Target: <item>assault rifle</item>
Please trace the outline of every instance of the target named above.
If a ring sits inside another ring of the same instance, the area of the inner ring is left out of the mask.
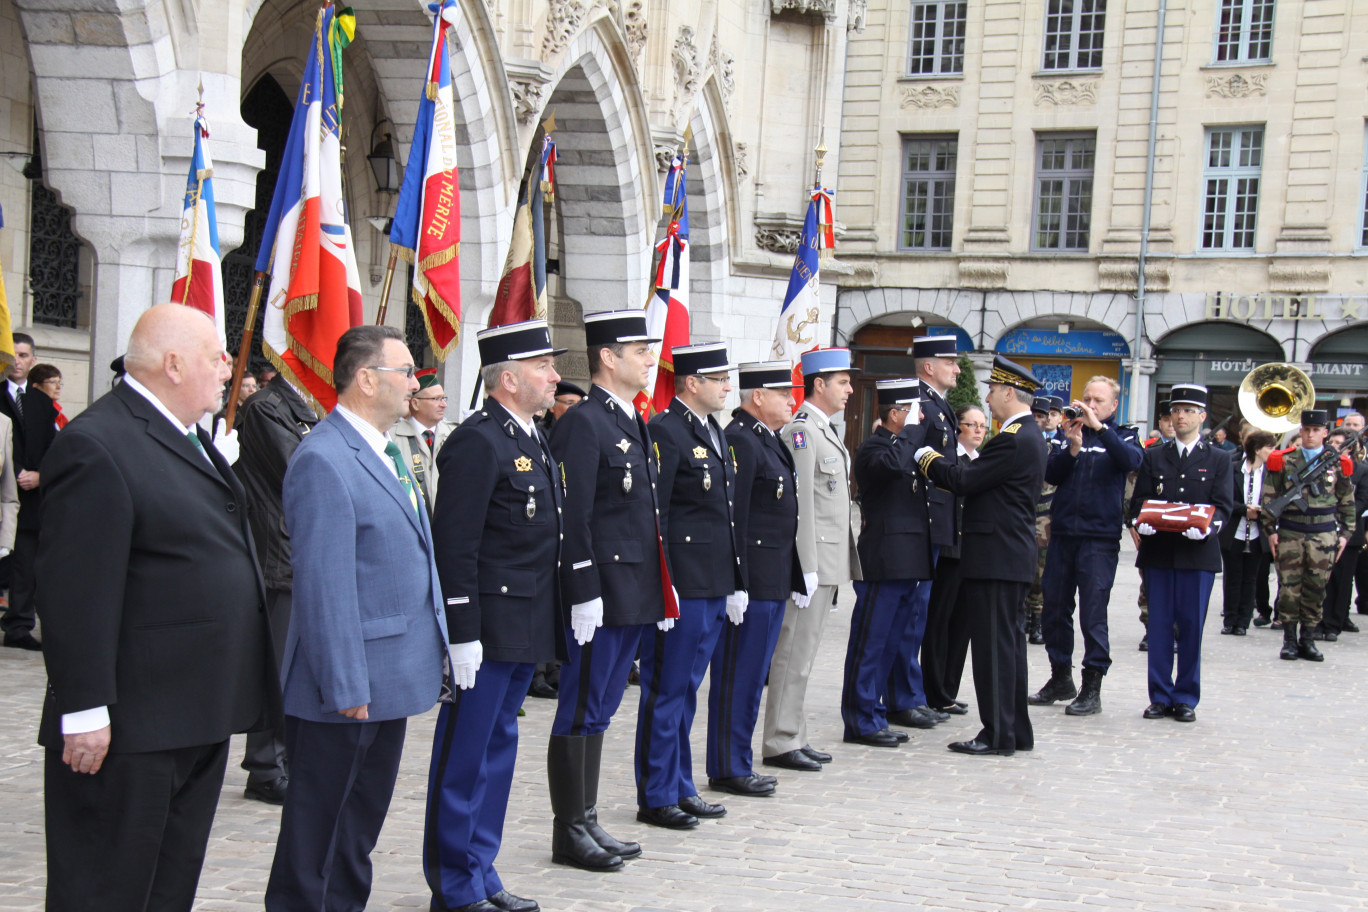
[[[1347,433],[1348,437],[1342,450],[1327,440],[1320,454],[1293,476],[1286,491],[1262,507],[1263,511],[1271,516],[1276,523],[1287,506],[1295,506],[1300,510],[1306,510],[1308,505],[1305,497],[1307,488],[1319,482],[1341,457],[1346,452],[1353,447],[1360,435],[1357,431],[1337,428],[1336,433]]]

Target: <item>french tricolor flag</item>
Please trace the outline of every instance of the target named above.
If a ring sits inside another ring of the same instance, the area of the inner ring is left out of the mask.
[[[820,295],[820,258],[829,255],[834,247],[833,193],[819,184],[812,189],[800,239],[769,357],[773,360],[786,360],[792,365],[795,402],[802,403],[803,381],[800,361],[802,353],[819,347]]]
[[[187,182],[172,294],[172,300],[203,311],[214,320],[221,343],[225,339],[223,287],[221,272],[221,261],[212,180],[212,161],[203,141],[209,137],[209,127],[201,104],[197,109],[193,132],[193,153]]]
[[[689,269],[689,227],[686,188],[687,156],[675,155],[666,178],[663,202],[664,212],[670,218],[665,236],[655,247],[658,254],[653,293],[646,306],[648,337],[661,339],[656,364],[652,369],[646,389],[637,395],[635,405],[644,418],[664,410],[676,393],[671,349],[690,343],[690,315],[688,303]]]

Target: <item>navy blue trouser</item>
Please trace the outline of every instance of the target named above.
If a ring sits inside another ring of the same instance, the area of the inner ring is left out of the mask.
[[[890,631],[887,681],[883,695],[885,710],[892,711],[911,709],[927,704],[920,658],[920,651],[925,634],[932,587],[932,580],[914,581],[915,589],[904,627]],[[939,555],[940,546],[932,546],[932,566],[934,567]]]
[[[887,728],[886,713],[895,706],[885,700],[885,688],[905,670],[894,665],[901,661],[900,634],[910,626],[909,621],[918,609],[920,592],[930,590],[930,582],[913,580],[882,580],[870,582],[854,581],[856,599],[852,614],[845,663],[841,704],[841,713],[845,736],[867,735]],[[919,687],[921,677],[919,667],[916,677]],[[917,703],[896,708],[912,708]]]
[[[535,670],[535,664],[486,661],[480,667],[473,688],[455,691],[454,703],[442,705],[436,722],[430,766],[423,855],[424,874],[433,896],[432,909],[454,909],[485,899],[504,888],[493,866],[500,846],[517,753],[518,733],[517,715]]]
[[[1148,688],[1151,702],[1169,706],[1181,703],[1195,708],[1200,698],[1200,663],[1202,634],[1215,575],[1210,571],[1146,568],[1143,571],[1149,596],[1149,629]],[[1176,623],[1178,640],[1176,684],[1174,678],[1174,629]]]
[[[1042,625],[1049,662],[1072,666],[1074,639],[1074,614],[1076,603],[1084,642],[1083,668],[1106,672],[1110,666],[1107,610],[1119,555],[1119,539],[1098,538],[1051,533],[1042,583],[1043,596]],[[1152,616],[1150,630],[1154,629]]]
[[[558,703],[552,730],[553,735],[584,736],[605,732],[622,699],[626,686],[628,672],[635,658],[644,631],[655,629],[649,625],[598,627],[592,640],[582,646],[577,643],[570,627],[565,629],[567,660],[562,666],[558,690]]]
[[[689,738],[697,707],[697,690],[713,658],[725,619],[725,597],[702,599],[680,598],[679,618],[670,632],[655,630],[642,641],[640,671],[641,682],[635,759],[638,801],[641,808],[659,808],[678,804],[680,799],[698,794],[692,778],[692,762]]]
[[[745,777],[754,774],[752,742],[767,674],[782,624],[786,600],[750,600],[741,625],[725,624],[711,663],[706,773],[711,778]]]

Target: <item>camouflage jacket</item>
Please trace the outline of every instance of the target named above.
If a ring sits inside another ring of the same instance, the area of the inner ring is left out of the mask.
[[[1276,524],[1266,512],[1260,518],[1261,531],[1266,535],[1291,533],[1306,534],[1334,532],[1343,537],[1351,536],[1355,527],[1352,463],[1346,473],[1344,464],[1345,458],[1340,458],[1324,475],[1305,487],[1305,510],[1295,503],[1289,504]],[[1275,451],[1266,463],[1263,481],[1261,503],[1265,505],[1285,492],[1291,481],[1308,463],[1300,447],[1285,451]]]

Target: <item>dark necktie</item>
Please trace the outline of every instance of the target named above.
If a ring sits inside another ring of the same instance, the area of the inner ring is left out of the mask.
[[[424,430],[422,433],[422,437],[430,453],[432,451],[435,437],[434,431],[430,430]]]
[[[16,392],[13,398],[17,415],[20,419],[24,416],[23,402],[23,396],[25,391],[25,387],[19,387]]]

